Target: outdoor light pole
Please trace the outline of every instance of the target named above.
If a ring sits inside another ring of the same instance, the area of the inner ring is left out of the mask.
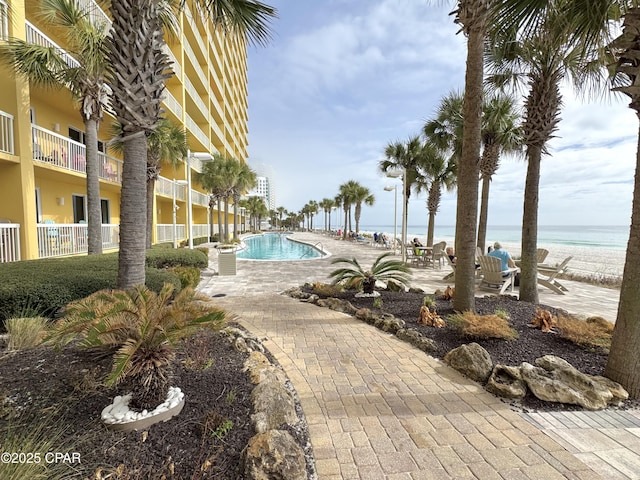
[[[191,168],[191,159],[198,159],[202,161],[208,161],[213,160],[212,155],[206,152],[192,152],[188,149],[187,156],[187,171],[186,175],[187,179],[187,221],[188,227],[187,231],[188,235],[188,245],[190,249],[193,249],[193,225],[192,202],[192,191]],[[224,220],[228,222],[228,219]]]
[[[391,170],[386,173],[387,177],[393,178],[397,178],[402,177],[403,193],[402,218],[401,248],[402,256],[402,261],[406,263],[406,249],[407,217],[406,207],[407,201],[407,192],[406,194],[407,187],[407,175],[406,168],[400,168]]]
[[[385,192],[386,191],[394,191],[394,236],[393,240],[394,250],[394,255],[396,254],[397,244],[397,185],[392,186],[394,187],[388,186],[384,187]]]

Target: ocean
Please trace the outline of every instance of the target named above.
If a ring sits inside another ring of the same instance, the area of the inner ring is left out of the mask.
[[[538,247],[549,249],[549,254],[545,262],[552,264],[559,263],[569,256],[574,256],[568,265],[569,271],[585,274],[622,275],[629,233],[629,226],[538,226]],[[486,245],[499,241],[513,256],[519,256],[521,249],[521,226],[488,226]],[[453,245],[455,236],[455,226],[442,226],[435,224],[434,242],[446,241],[448,245]],[[427,226],[407,225],[407,241],[417,236],[422,243],[426,243]],[[393,238],[394,225],[360,225],[360,231],[364,233],[383,232]],[[401,238],[401,226],[397,225],[397,237]]]

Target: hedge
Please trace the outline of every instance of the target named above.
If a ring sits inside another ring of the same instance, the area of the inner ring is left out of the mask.
[[[33,260],[0,264],[0,329],[3,329],[3,320],[7,318],[40,315],[51,317],[62,307],[71,301],[83,298],[98,290],[117,288],[118,258],[116,253],[109,254]],[[168,267],[186,266],[204,268],[208,263],[207,255],[200,251],[182,249],[178,250],[162,249],[147,250],[146,269],[146,284],[151,290],[159,292],[164,283],[172,283],[178,292],[182,287],[182,282],[178,275],[170,271]]]

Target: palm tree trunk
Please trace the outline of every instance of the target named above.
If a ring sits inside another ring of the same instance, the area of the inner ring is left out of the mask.
[[[127,289],[137,285],[145,285],[145,244],[142,240],[146,235],[146,177],[147,141],[144,134],[135,134],[124,140],[124,153],[123,176],[127,181],[123,182],[121,192],[120,233],[120,245],[118,267],[118,288]]]
[[[237,223],[238,211],[238,206],[239,196],[234,195],[233,212],[234,221],[233,222],[233,239],[236,240],[238,239],[238,227]]]
[[[222,243],[224,243],[223,235],[222,218],[222,205],[221,198],[217,198],[217,206],[218,228],[218,241]]]
[[[537,234],[538,212],[538,198],[542,149],[536,145],[528,145],[527,150],[527,170],[524,195],[524,204],[522,226],[521,263],[520,293],[519,300],[538,304],[537,270]]]
[[[85,119],[86,139],[86,177],[87,199],[87,228],[88,254],[102,254],[102,229],[101,231],[102,220],[100,194],[99,173],[97,143],[97,135],[98,123],[94,118]]]
[[[146,224],[146,249],[151,248],[152,242],[153,220],[153,214],[155,195],[154,195],[156,178],[148,178],[146,186],[146,215],[147,219]]]
[[[209,206],[209,228],[210,234],[209,241],[213,243],[214,227],[214,212],[213,214],[215,204],[213,200],[214,199],[210,199]]]
[[[484,28],[478,27],[469,28],[467,47],[464,106],[463,110],[465,122],[464,126],[461,158],[459,162],[455,241],[457,259],[456,264],[454,310],[458,311],[475,310],[475,251],[478,193],[479,158],[481,143],[481,120],[483,96],[483,72]]]
[[[639,140],[636,155],[636,169],[634,179],[634,191],[633,195],[631,224],[621,288],[619,306],[610,351],[605,370],[605,376],[623,385],[632,398],[640,399],[640,318],[638,314],[640,310],[640,142]],[[640,19],[640,8],[636,12]],[[640,131],[638,137],[640,139]]]
[[[224,202],[224,242],[227,243],[230,241],[229,230],[229,223],[228,219],[229,213],[229,197],[225,197]]]
[[[426,245],[430,247],[433,246],[434,237],[435,219],[435,212],[431,211],[429,211],[428,220],[428,226],[427,243]]]
[[[348,217],[348,208],[345,207],[344,209],[345,215],[344,225],[343,238],[346,239],[347,237],[347,229],[348,225],[347,221]]]
[[[485,250],[486,236],[488,216],[488,207],[490,184],[491,178],[487,176],[483,176],[482,181],[480,212],[478,226],[477,246],[484,252]]]

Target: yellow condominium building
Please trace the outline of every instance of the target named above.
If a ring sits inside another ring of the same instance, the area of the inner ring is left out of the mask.
[[[84,124],[77,105],[67,89],[52,90],[34,86],[5,66],[0,66],[0,262],[79,254],[87,252],[87,224]],[[174,76],[167,81],[164,103],[165,115],[186,129],[191,155],[177,170],[163,164],[155,189],[153,228],[153,243],[175,242],[206,237],[218,232],[219,225],[209,232],[209,197],[192,178],[211,154],[216,153],[247,161],[247,52],[245,39],[215,30],[211,24],[189,9],[189,1],[178,16],[179,35],[168,35],[166,51],[173,63]],[[107,114],[99,126],[98,145],[103,249],[118,249],[122,160],[108,148],[113,119]],[[0,45],[12,37],[57,48],[70,66],[75,62],[72,52],[66,52],[62,33],[41,20],[38,14],[39,1],[0,0]],[[95,22],[109,22],[107,14],[92,0],[76,0]],[[232,224],[233,218],[231,214],[225,221]]]

